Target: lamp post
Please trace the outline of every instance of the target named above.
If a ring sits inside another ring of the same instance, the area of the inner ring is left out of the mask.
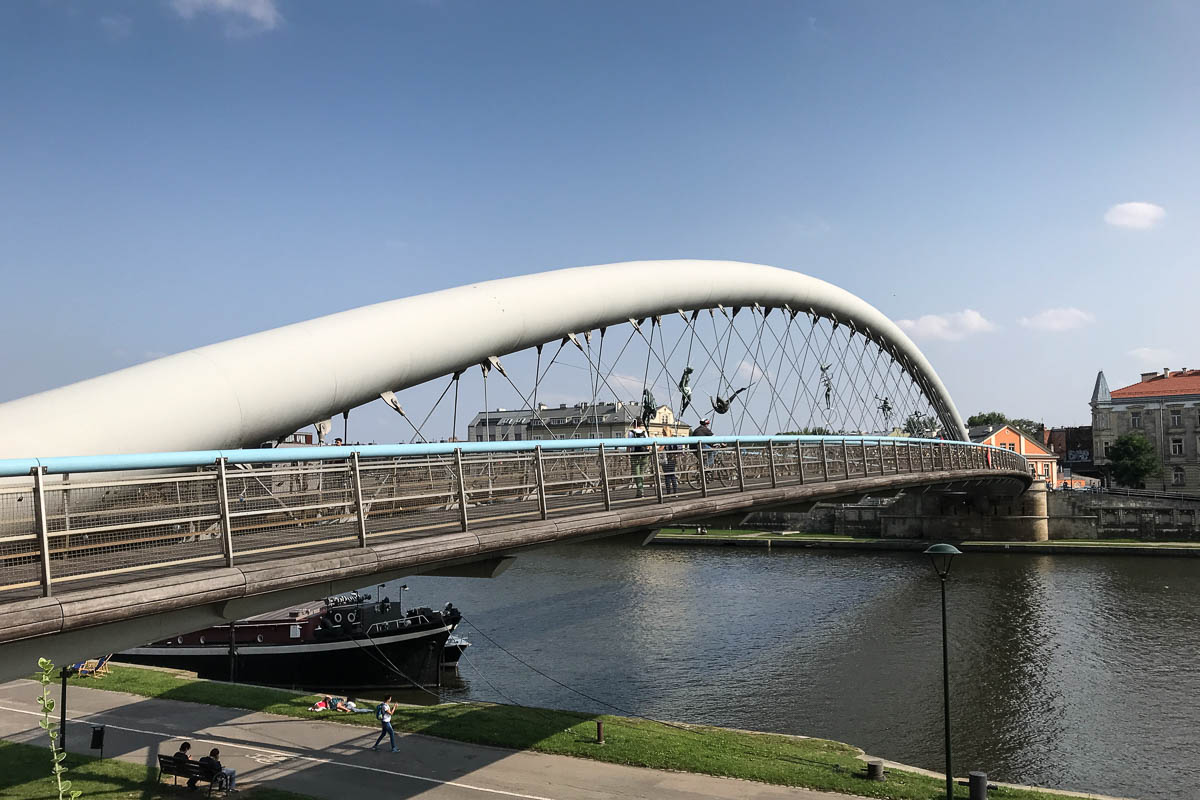
[[[933,545],[923,552],[929,556],[940,581],[941,591],[943,675],[945,752],[946,800],[953,800],[954,789],[953,784],[950,715],[947,618],[946,601],[946,580],[952,559],[962,552],[952,545],[939,543]]]
[[[399,585],[399,598],[400,616],[403,617],[404,611],[403,600],[403,596],[404,592],[408,590],[409,587],[405,584]]]

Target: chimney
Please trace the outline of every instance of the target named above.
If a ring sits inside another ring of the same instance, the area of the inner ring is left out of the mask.
[[[566,409],[567,405],[564,403],[560,403],[559,408],[560,409]]]
[[[1165,366],[1162,370],[1162,375],[1164,378],[1170,376],[1170,368]]]
[[[1155,372],[1144,372],[1140,374],[1140,382],[1147,382],[1157,377],[1159,373]]]

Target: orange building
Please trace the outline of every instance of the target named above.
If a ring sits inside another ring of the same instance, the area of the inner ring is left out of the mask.
[[[1031,473],[1036,477],[1045,481],[1051,486],[1059,486],[1058,457],[1048,445],[1033,438],[1007,424],[972,426],[969,432],[972,442],[1008,449],[1025,457],[1029,463]]]

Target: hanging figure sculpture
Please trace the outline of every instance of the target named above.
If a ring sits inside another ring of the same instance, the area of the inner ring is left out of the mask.
[[[727,398],[722,398],[719,396],[710,399],[713,411],[718,414],[724,414],[728,413],[731,404],[737,395],[747,390],[750,386],[749,385],[735,391]]]
[[[833,387],[832,378],[829,372],[832,364],[820,364],[820,381],[824,390],[825,406],[828,411],[831,407],[831,403]]]
[[[892,425],[891,418],[892,418],[893,408],[889,398],[875,395],[878,405],[878,409],[883,416],[885,424],[890,430]]]
[[[691,399],[692,391],[690,387],[690,378],[694,371],[692,367],[687,366],[683,372],[677,386],[680,392],[681,398],[681,402],[678,416],[682,416],[691,403]]]
[[[644,424],[649,425],[657,414],[658,407],[654,396],[649,388],[644,388],[642,398],[642,419]]]

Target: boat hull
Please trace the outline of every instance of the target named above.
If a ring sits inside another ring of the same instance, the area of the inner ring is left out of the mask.
[[[194,671],[201,678],[299,688],[348,687],[401,687],[412,684],[431,685],[438,683],[445,642],[454,626],[448,625],[430,630],[406,632],[372,639],[349,637],[337,641],[299,642],[292,644],[238,644],[233,666],[227,642],[203,645],[153,646],[136,648],[114,655],[114,661]]]

